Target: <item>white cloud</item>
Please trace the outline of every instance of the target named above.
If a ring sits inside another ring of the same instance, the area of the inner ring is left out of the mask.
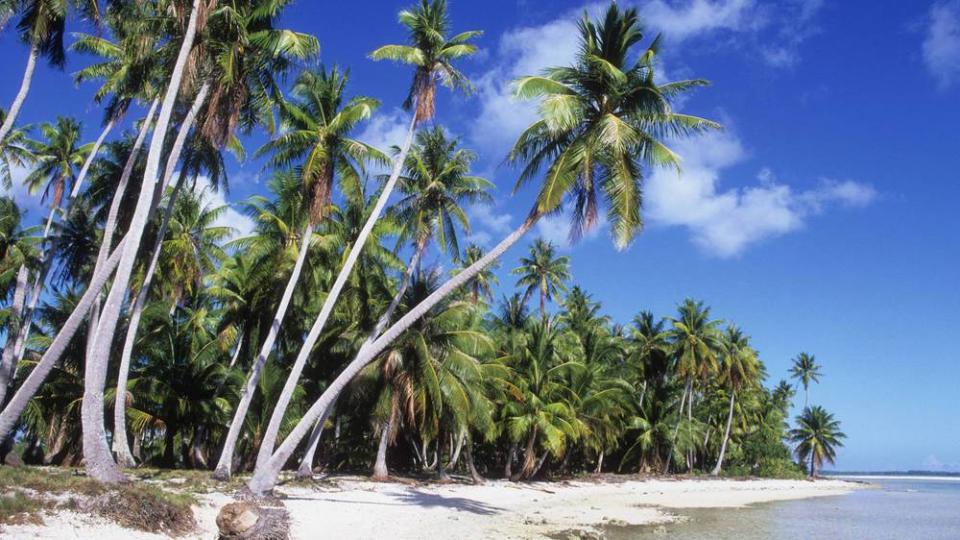
[[[662,32],[672,41],[680,41],[715,30],[729,30],[738,31],[755,28],[763,25],[763,19],[758,13],[755,0],[692,0],[688,2],[668,2],[664,0],[653,0],[643,6],[642,11],[645,21],[658,30]]]
[[[467,237],[468,242],[476,243],[481,246],[488,247],[492,241],[497,240],[509,233],[512,229],[512,216],[508,213],[500,212],[492,205],[474,205],[467,211],[471,226],[471,232]]]
[[[865,207],[877,197],[872,186],[848,180],[844,181],[821,179],[815,188],[799,192],[778,181],[770,169],[764,167],[758,175],[759,184],[722,190],[720,186],[720,172],[744,160],[746,154],[739,139],[727,133],[717,133],[690,140],[677,142],[673,147],[683,158],[683,174],[679,178],[674,171],[658,170],[651,175],[646,188],[647,212],[651,221],[662,225],[681,226],[689,229],[694,243],[709,254],[721,257],[735,256],[751,245],[767,238],[779,236],[802,228],[808,219],[826,210],[832,204],[850,207]]]
[[[931,8],[925,37],[922,46],[923,59],[927,68],[936,78],[941,89],[951,86],[960,76],[960,0],[953,0],[935,4]]]
[[[549,215],[542,218],[537,222],[537,229],[539,236],[561,248],[570,248],[575,247],[570,241],[570,232],[571,224],[569,214],[561,213],[562,214]],[[601,214],[598,218],[597,223],[579,239],[579,242],[586,242],[598,237],[601,232],[605,230],[608,222],[605,215]]]
[[[369,121],[365,123],[362,131],[356,139],[371,145],[385,153],[391,156],[392,146],[399,146],[404,142],[409,126],[410,115],[401,109],[395,109],[391,111],[375,114]]]
[[[471,127],[470,138],[498,161],[504,157],[517,136],[536,119],[536,105],[532,102],[520,102],[513,98],[511,82],[519,76],[539,74],[546,67],[572,64],[577,47],[576,32],[576,15],[568,14],[541,26],[521,28],[506,32],[501,38],[496,55],[498,65],[476,79],[477,94],[481,105],[480,114]]]
[[[256,225],[252,219],[235,209],[233,205],[226,200],[223,190],[215,191],[211,188],[210,180],[205,176],[199,176],[193,188],[194,193],[201,195],[203,203],[211,208],[218,208],[225,205],[227,208],[215,222],[215,226],[229,227],[235,230],[234,237],[240,237],[249,235],[253,233]]]

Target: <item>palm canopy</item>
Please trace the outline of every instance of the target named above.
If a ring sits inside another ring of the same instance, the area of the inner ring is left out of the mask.
[[[721,349],[721,335],[718,327],[723,321],[710,319],[710,308],[701,301],[687,299],[678,307],[678,316],[672,320],[672,327],[669,334],[674,345],[674,352],[676,359],[675,372],[680,378],[690,381],[697,379],[704,380],[718,370],[718,355]]]
[[[279,168],[295,166],[300,174],[304,189],[308,193],[311,223],[316,224],[323,218],[331,201],[334,177],[338,175],[342,178],[359,178],[363,176],[366,162],[372,160],[385,164],[389,160],[383,153],[370,145],[349,137],[359,123],[368,119],[379,105],[377,100],[363,96],[354,97],[345,102],[345,91],[349,78],[349,72],[342,72],[335,66],[329,71],[322,67],[316,70],[305,70],[297,78],[291,93],[293,98],[280,103],[281,134],[258,149],[257,155],[271,154],[268,164]]]
[[[498,265],[495,262],[478,273],[469,281],[467,286],[474,304],[478,303],[481,296],[489,300],[493,298],[493,286],[499,283],[495,271]],[[468,245],[460,259],[461,263],[461,268],[454,269],[452,273],[455,275],[464,269],[470,267],[482,258],[485,254],[484,249],[474,243]]]
[[[457,228],[469,233],[470,225],[462,204],[469,203],[487,202],[491,200],[487,191],[494,185],[487,180],[469,174],[471,164],[476,158],[475,153],[459,147],[459,139],[449,138],[440,126],[417,133],[416,141],[407,157],[403,174],[399,177],[401,198],[394,207],[397,221],[403,229],[399,241],[425,242],[432,238],[443,252],[451,254],[455,261],[459,261],[460,253]]]
[[[843,446],[841,440],[847,437],[840,429],[840,422],[836,420],[833,415],[820,406],[806,407],[796,419],[797,427],[791,430],[788,435],[789,440],[797,445],[795,451],[798,458],[802,463],[810,461],[810,476],[814,477],[824,461],[832,464],[836,457],[836,449]]]
[[[520,259],[520,266],[512,270],[512,273],[519,276],[516,286],[524,289],[523,298],[524,302],[528,301],[533,292],[539,292],[541,316],[545,314],[545,302],[552,299],[561,292],[566,290],[565,281],[570,280],[569,265],[569,256],[556,256],[556,246],[542,239],[538,239],[531,245],[529,255]]]
[[[814,355],[809,354],[804,352],[799,354],[793,361],[793,365],[790,369],[790,376],[801,383],[806,390],[811,382],[818,382],[822,374],[820,370],[821,366],[817,364]]]
[[[207,56],[204,68],[213,83],[205,116],[200,125],[201,133],[220,147],[227,142],[238,127],[247,130],[258,124],[266,127],[269,133],[273,131],[273,106],[282,99],[280,83],[297,61],[311,59],[319,53],[319,43],[316,37],[275,26],[280,13],[292,0],[221,0],[209,16],[202,39],[202,47]]]
[[[94,95],[94,99],[98,104],[106,101],[105,112],[107,119],[118,118],[124,114],[133,99],[148,101],[156,97],[161,90],[167,75],[164,53],[162,54],[161,32],[144,21],[155,21],[157,17],[148,2],[127,2],[109,6],[104,15],[104,20],[113,38],[105,35],[77,33],[70,50],[96,56],[98,60],[76,72],[73,76],[77,83],[97,80],[100,84]]]
[[[641,227],[641,186],[644,166],[668,166],[680,170],[680,158],[665,144],[664,139],[690,136],[721,127],[716,123],[702,118],[674,112],[671,102],[693,88],[706,85],[706,81],[698,79],[666,83],[656,83],[656,60],[660,47],[660,36],[654,38],[647,47],[636,53],[634,48],[644,38],[636,9],[622,10],[613,2],[601,21],[594,22],[585,14],[579,24],[580,49],[572,66],[547,68],[541,75],[524,77],[516,81],[515,94],[520,99],[539,99],[539,118],[520,135],[508,157],[509,162],[523,165],[517,188],[536,177],[542,169],[546,171],[531,216],[538,217],[559,210],[566,196],[573,202],[571,238],[576,239],[598,222],[600,212],[598,198],[602,194],[614,242],[621,249],[627,246]]]
[[[418,4],[399,13],[399,22],[408,29],[408,45],[395,44],[382,46],[371,53],[370,58],[377,60],[390,60],[414,66],[415,71],[410,89],[403,107],[408,110],[415,106],[415,123],[432,119],[435,109],[435,95],[437,81],[449,88],[471,91],[471,86],[466,76],[453,65],[455,60],[474,54],[478,48],[469,41],[481,35],[482,31],[466,31],[447,38],[451,25],[448,14],[446,0],[421,0]]]
[[[14,126],[0,143],[0,186],[9,189],[12,185],[12,167],[24,168],[33,164],[34,158],[31,149],[35,142],[28,138],[32,126]],[[0,109],[0,125],[5,121],[7,114],[6,110]]]
[[[59,208],[64,193],[75,178],[77,170],[82,166],[90,149],[90,145],[80,145],[81,125],[74,118],[58,117],[56,123],[45,123],[39,128],[44,141],[30,142],[30,148],[34,155],[36,168],[25,178],[24,182],[31,192],[35,193],[43,187],[43,201],[50,200],[51,208]]]
[[[94,0],[22,0],[17,2],[14,9],[20,16],[17,26],[22,41],[37,49],[40,55],[46,57],[52,66],[60,68],[65,64],[66,58],[64,44],[64,40],[66,21],[71,8],[76,8],[85,16],[98,21],[100,15],[98,2]]]
[[[729,325],[724,331],[720,339],[721,350],[719,372],[721,379],[732,391],[737,392],[746,387],[751,387],[759,385],[761,377],[762,369],[756,350],[750,346],[749,337],[745,335],[741,329],[734,325]]]

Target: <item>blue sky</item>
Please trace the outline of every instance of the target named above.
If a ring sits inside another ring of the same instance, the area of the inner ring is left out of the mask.
[[[849,438],[837,461],[841,469],[960,469],[960,401],[956,397],[960,358],[950,340],[960,325],[960,288],[957,284],[960,171],[960,1],[714,0],[656,0],[637,3],[651,36],[658,31],[666,35],[661,64],[665,79],[706,78],[713,84],[681,103],[682,110],[722,121],[726,131],[675,146],[684,159],[684,175],[651,170],[645,185],[645,231],[629,249],[617,253],[603,228],[565,251],[571,256],[574,280],[595,296],[614,319],[625,323],[643,308],[668,316],[685,296],[706,300],[716,316],[743,326],[752,336],[776,384],[798,351],[812,352],[823,366],[824,380],[811,389],[811,401],[837,413]],[[508,98],[510,79],[568,61],[575,47],[573,24],[579,13],[599,5],[564,1],[501,0],[482,2],[450,0],[456,30],[484,29],[479,56],[461,65],[477,86],[472,97],[441,95],[437,119],[481,156],[476,169],[496,182],[495,205],[473,211],[472,240],[490,245],[519,223],[532,202],[532,188],[511,195],[515,171],[500,165],[506,150],[533,110]],[[290,8],[283,24],[320,37],[322,62],[351,67],[353,92],[382,99],[383,107],[362,133],[368,141],[383,146],[397,143],[406,119],[398,108],[410,78],[408,69],[365,59],[372,48],[405,38],[395,14],[409,2],[301,2]],[[65,72],[40,68],[21,118],[36,123],[63,113],[81,118],[92,141],[102,114],[90,98],[92,87],[75,87],[69,74],[89,60],[72,54]],[[0,102],[6,108],[18,85],[27,52],[7,29],[1,37]],[[231,194],[222,200],[233,204],[264,190],[260,163],[232,164]],[[551,218],[536,233],[565,245],[566,222]],[[504,259],[501,274],[505,291],[514,281],[506,274],[526,248],[519,245]],[[16,187],[13,194],[38,217],[41,211],[35,200]],[[234,211],[225,219],[240,229],[250,226]],[[263,139],[251,137],[251,149]]]

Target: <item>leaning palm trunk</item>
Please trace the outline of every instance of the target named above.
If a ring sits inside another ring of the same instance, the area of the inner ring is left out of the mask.
[[[111,118],[108,122],[95,142],[81,168],[74,183],[72,190],[69,196],[67,210],[80,193],[82,185],[88,174],[89,170],[105,140],[108,135],[116,125],[117,118]]]
[[[357,260],[372,230],[380,216],[402,171],[416,128],[416,114],[410,122],[406,138],[394,162],[392,171],[378,198],[372,211],[351,248],[344,264],[336,278],[306,339],[300,350],[283,389],[275,406],[257,456],[257,469],[266,464],[274,450],[278,433],[288,406],[307,360],[310,355]]]
[[[331,406],[322,414],[320,418],[315,424],[308,441],[308,448],[298,468],[297,477],[302,479],[312,477],[313,473],[313,464],[315,457],[323,431],[324,426],[326,422],[333,410]]]
[[[522,238],[535,224],[539,218],[539,214],[531,214],[520,227],[511,233],[488,253],[466,269],[450,279],[425,299],[415,306],[388,329],[361,355],[356,358],[334,379],[323,393],[314,403],[267,462],[258,467],[248,484],[252,492],[262,494],[273,488],[283,466],[289,459],[310,428],[327,407],[331,406],[345,386],[368,364],[376,358],[384,349],[437,304],[469,281],[495,261]]]
[[[730,402],[724,437],[722,443],[717,463],[711,473],[712,475],[717,476],[721,472],[722,464],[730,435],[735,401],[735,392],[731,391]]]
[[[164,140],[176,101],[187,60],[195,39],[201,0],[194,0],[188,24],[161,108],[151,142],[140,192],[115,277],[102,311],[95,341],[85,366],[85,387],[81,410],[83,433],[83,450],[87,473],[93,478],[101,482],[114,483],[125,479],[114,461],[107,442],[104,426],[104,411],[103,396],[108,364],[118,321],[152,202]]]
[[[159,260],[163,241],[179,194],[184,184],[185,175],[181,174],[171,194],[165,210],[145,276],[131,311],[130,319],[122,351],[114,404],[114,422],[113,451],[119,464],[125,467],[131,467],[136,464],[129,447],[126,436],[126,389],[131,359],[139,324]],[[164,189],[171,179],[186,139],[205,100],[210,87],[209,83],[205,83],[199,91],[190,110],[182,122],[167,161],[163,178],[157,185],[153,198],[158,203]]]
[[[31,44],[27,63],[19,90],[0,129],[0,143],[2,143],[13,127],[29,91],[36,65],[36,61],[39,55],[39,47],[35,44]]]
[[[417,241],[414,253],[405,271],[400,285],[388,307],[377,322],[358,352],[358,355],[362,354],[375,340],[387,326],[407,289],[412,280],[413,275],[428,244],[429,237],[423,237]],[[312,464],[322,433],[324,422],[332,410],[332,406],[324,413],[320,421],[315,425],[308,443],[308,449],[303,458],[297,475],[304,476],[312,474]]]
[[[297,260],[286,285],[266,338],[254,363],[245,385],[241,392],[240,400],[235,410],[219,460],[213,475],[216,480],[227,480],[232,476],[233,462],[233,457],[238,439],[251,401],[256,390],[264,367],[272,350],[291,300],[308,253],[314,227],[308,222],[302,231]]]
[[[688,380],[684,387],[679,410],[679,417],[671,441],[671,445],[664,467],[663,473],[665,474],[668,472],[672,462],[672,456],[676,445],[676,441],[682,421],[684,406],[686,401],[687,395],[691,388],[691,382]]]
[[[11,382],[15,367],[14,358],[14,350],[20,335],[20,329],[21,321],[19,317],[13,316],[10,320],[7,332],[7,338],[0,361],[0,407],[5,401],[6,393]],[[11,310],[14,313],[22,312],[25,301],[28,271],[22,264],[18,272],[15,290]]]
[[[394,429],[395,413],[392,412],[387,424],[381,430],[375,464],[373,470],[372,479],[379,480],[383,480],[389,478],[389,471],[386,460],[391,433]]]
[[[468,432],[467,439],[464,450],[464,455],[472,480],[474,484],[480,484],[483,482],[483,478],[476,468],[472,450],[473,446],[473,442]]]
[[[58,363],[70,342],[86,318],[97,297],[121,259],[122,249],[126,243],[126,236],[120,242],[117,248],[106,261],[103,271],[93,277],[89,286],[39,361],[0,414],[0,442],[5,441],[11,433],[19,418],[54,366]]]

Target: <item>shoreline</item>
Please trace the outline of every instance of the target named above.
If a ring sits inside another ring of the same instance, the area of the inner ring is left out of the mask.
[[[503,538],[600,537],[606,527],[665,525],[683,519],[671,510],[699,508],[734,508],[759,503],[838,495],[869,487],[861,483],[825,479],[814,482],[803,480],[668,478],[632,479],[604,478],[549,482],[516,483],[492,479],[481,485],[424,483],[404,481],[377,483],[360,477],[336,476],[315,481],[312,485],[288,484],[277,489],[290,516],[291,539],[314,538],[320,535],[338,538],[420,538],[424,537]],[[160,539],[166,536],[125,529],[112,523],[67,511],[57,511],[44,516],[44,525],[7,526],[6,537],[55,539],[96,537],[100,540]],[[216,538],[215,518],[221,506],[234,500],[231,494],[216,492],[199,495],[200,503],[194,507],[197,530],[180,538]]]

